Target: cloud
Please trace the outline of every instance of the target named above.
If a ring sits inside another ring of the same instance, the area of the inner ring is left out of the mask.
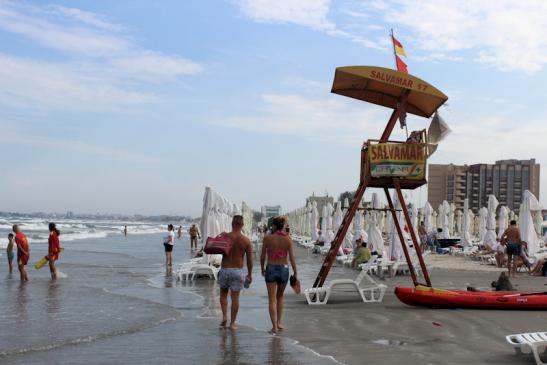
[[[517,2],[509,0],[486,0],[478,2],[470,0],[454,1],[446,0],[431,2],[411,2],[396,0],[385,2],[389,6],[385,20],[392,23],[392,14],[397,13],[396,21],[397,25],[406,27],[411,33],[405,36],[421,50],[443,54],[453,53],[458,57],[458,52],[468,50],[473,52],[475,61],[491,65],[503,71],[515,70],[533,73],[542,70],[547,61],[547,39],[544,35],[544,31],[547,27],[547,2],[540,0]]]
[[[0,3],[0,30],[27,38],[41,46],[67,54],[75,60],[70,62],[57,62],[8,56],[0,54],[1,73],[3,81],[0,85],[1,103],[5,105],[45,109],[109,110],[120,109],[126,106],[147,103],[157,100],[152,94],[141,90],[146,90],[147,83],[168,82],[183,76],[197,74],[203,70],[203,65],[178,55],[170,55],[141,47],[124,32],[125,28],[108,20],[104,16],[79,9],[53,5],[42,7],[7,1]]]
[[[28,146],[34,148],[55,149],[72,153],[80,153],[93,155],[115,160],[141,163],[148,164],[161,164],[170,162],[154,157],[118,148],[114,148],[80,141],[70,141],[40,136],[32,135],[27,133],[23,134],[16,133],[4,130],[0,137],[2,143],[14,144]]]
[[[155,101],[155,97],[150,94],[131,90],[115,84],[112,80],[97,73],[74,65],[69,65],[19,58],[0,54],[0,77],[2,81],[0,88],[0,105],[29,109],[54,109],[66,111],[72,110],[85,111],[109,111]]]
[[[369,48],[382,49],[386,48],[370,39],[354,33],[342,27],[338,27],[333,21],[328,18],[331,4],[330,0],[301,0],[297,1],[289,0],[280,0],[276,1],[264,0],[239,0],[237,3],[243,14],[254,21],[264,23],[293,24],[310,28],[314,30],[323,32],[331,36],[345,38]]]

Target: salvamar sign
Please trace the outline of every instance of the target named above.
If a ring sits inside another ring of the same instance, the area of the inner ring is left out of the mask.
[[[426,145],[419,143],[381,143],[377,144],[372,144],[368,146],[368,153],[370,168],[370,173],[372,177],[400,177],[408,179],[421,180],[425,178],[426,162]]]

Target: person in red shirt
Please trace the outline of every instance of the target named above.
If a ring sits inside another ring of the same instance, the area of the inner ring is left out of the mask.
[[[48,257],[47,257],[49,264],[52,279],[55,280],[57,279],[57,270],[55,266],[55,261],[58,260],[59,254],[61,251],[61,246],[59,241],[60,231],[56,227],[56,223],[50,223],[49,226],[48,251]]]
[[[28,276],[25,267],[27,264],[30,257],[30,251],[27,236],[23,233],[18,225],[13,225],[13,231],[15,234],[15,242],[17,246],[17,262],[21,280],[25,282],[28,281]]]

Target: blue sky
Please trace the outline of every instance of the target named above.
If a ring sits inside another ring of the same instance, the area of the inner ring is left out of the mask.
[[[545,164],[546,111],[547,57],[547,5],[542,1],[529,1],[519,4],[511,1],[453,2],[285,0],[177,1],[114,1],[20,2],[0,1],[0,170],[0,210],[200,214],[204,185],[210,185],[236,203],[243,200],[257,209],[263,204],[281,204],[285,210],[299,207],[311,192],[334,194],[357,187],[360,142],[379,136],[390,111],[329,93],[335,67],[349,65],[373,65],[394,67],[388,31],[392,27],[407,51],[409,72],[432,83],[449,96],[449,103],[440,111],[453,130],[431,160],[436,163],[488,163],[507,158],[534,158]],[[429,120],[411,117],[408,125],[413,129],[426,127]],[[547,175],[543,166],[541,199],[545,207]],[[423,191],[411,197],[423,205],[425,199]]]

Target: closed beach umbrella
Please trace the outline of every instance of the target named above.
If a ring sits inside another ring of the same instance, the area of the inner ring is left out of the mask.
[[[443,204],[440,204],[438,208],[436,220],[436,224],[437,224],[436,228],[442,228],[443,226],[443,208],[444,210]]]
[[[475,230],[475,215],[471,209],[468,209],[468,230],[471,236],[476,237]]]
[[[483,241],[485,237],[486,233],[486,221],[488,214],[488,210],[486,207],[482,207],[479,211],[479,217],[478,215],[479,221],[479,231],[478,233],[480,242],[481,241]]]
[[[508,225],[508,208],[505,206],[501,206],[499,210],[498,223],[498,234],[497,236],[500,240],[505,230],[507,229]]]
[[[389,243],[390,241],[389,250],[389,255],[392,260],[397,261],[401,260],[403,256],[402,244],[401,243],[392,214],[390,214],[389,235]],[[405,227],[403,215],[401,211],[402,207],[396,193],[395,195],[394,193],[393,202],[396,212],[396,216],[402,231],[404,240],[405,234],[404,227]]]
[[[411,208],[409,214],[410,212],[412,228],[414,230],[415,236],[419,243],[418,224],[419,224],[418,219],[418,209],[414,203]]]
[[[428,202],[427,201],[423,209],[424,213],[424,223],[426,230],[428,234],[433,231],[432,216],[433,209],[430,203]]]
[[[343,217],[343,213],[341,207],[341,202],[339,201],[336,205],[336,209],[334,215],[334,231],[337,231],[341,225],[342,223]]]
[[[542,231],[542,227],[543,219],[541,210],[539,210],[535,212],[535,222],[534,227],[538,235],[541,235]]]
[[[437,219],[439,215],[437,212],[438,211],[433,210],[432,213],[432,231],[437,231],[438,227],[439,228],[438,224],[438,220]]]
[[[490,248],[495,250],[497,245],[496,224],[496,210],[499,203],[494,195],[488,195],[488,207],[487,211],[486,224],[485,226],[486,230],[485,235],[483,240],[483,244]]]
[[[461,238],[462,226],[462,217],[463,215],[461,210],[456,210],[455,217],[455,234],[459,235]]]
[[[519,213],[519,227],[521,236],[521,240],[527,243],[529,255],[535,255],[538,251],[540,246],[541,240],[538,236],[534,227],[534,222],[532,216],[532,212],[541,211],[541,205],[537,199],[529,190],[525,190],[523,194],[523,200],[522,207]]]
[[[311,232],[311,237],[314,242],[318,239],[318,225],[319,215],[316,202],[317,201],[313,201],[312,205],[311,218],[311,224],[310,228]]]
[[[448,217],[449,229],[449,233],[450,237],[454,236],[455,232],[455,216],[456,208],[455,204],[451,203],[450,205],[450,209]]]
[[[469,247],[471,244],[470,229],[470,225],[471,217],[469,213],[470,211],[468,207],[469,205],[468,199],[464,199],[463,221],[462,223],[461,242],[462,246],[465,248]]]
[[[444,199],[442,206],[442,210],[440,210],[440,213],[442,213],[442,237],[445,239],[450,239],[449,218],[451,208],[449,203],[445,200]]]
[[[370,218],[369,227],[367,231],[369,248],[372,251],[376,251],[378,254],[383,256],[384,246],[384,242],[381,231],[378,226],[378,211],[373,210],[369,212]],[[373,209],[380,209],[380,205],[378,197],[376,193],[372,193],[372,205]]]
[[[334,240],[333,223],[333,211],[334,209],[331,203],[329,203],[331,202],[327,203],[328,214],[327,219],[327,235],[325,243],[326,242],[330,243]]]
[[[327,235],[328,215],[328,210],[326,205],[324,205],[322,210],[321,229],[321,235],[326,245],[328,243],[327,240]]]

